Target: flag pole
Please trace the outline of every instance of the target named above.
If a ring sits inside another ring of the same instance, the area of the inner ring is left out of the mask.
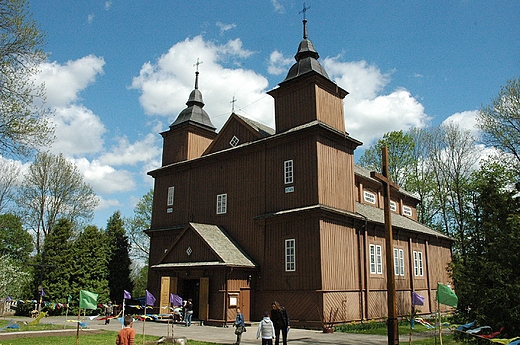
[[[143,331],[142,344],[144,345],[145,341],[145,329],[146,315],[146,311],[147,305],[146,307],[146,302],[145,302],[143,318]]]
[[[124,321],[125,314],[125,299],[123,296],[123,300],[122,305],[123,306],[122,311],[122,317]],[[124,322],[122,324],[122,328],[124,328]]]
[[[436,301],[438,302],[438,313],[439,329],[439,333],[440,345],[442,345],[443,344],[442,339],[442,322],[440,310],[440,301]]]
[[[76,345],[78,345],[79,341],[79,327],[81,312],[81,308],[78,308],[77,326],[76,335]]]
[[[66,328],[66,324],[68,316],[68,312],[69,306],[68,300],[67,298],[66,309],[66,316],[64,325],[64,329]]]

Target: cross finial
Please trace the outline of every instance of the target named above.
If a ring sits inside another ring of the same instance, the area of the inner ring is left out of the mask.
[[[203,63],[201,60],[200,62],[198,57],[197,60],[197,62],[192,66],[196,66],[196,73],[195,71],[196,76],[195,81],[195,89],[198,89],[198,77],[199,73],[198,68],[199,70],[199,65]]]
[[[200,62],[198,57],[197,60],[197,62],[192,66],[196,66],[196,70],[197,74],[198,72],[199,65],[203,63],[201,60]]]
[[[307,7],[306,8],[306,3],[303,3],[303,7],[302,11],[299,12],[300,14],[303,13],[303,20],[306,21],[306,11],[311,8],[309,7],[311,6]]]
[[[235,95],[233,95],[232,101],[229,102],[232,104],[232,113],[236,112],[235,111],[235,103],[237,100],[235,97]]]

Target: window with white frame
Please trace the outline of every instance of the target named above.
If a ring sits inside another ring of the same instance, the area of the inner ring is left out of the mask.
[[[290,271],[295,271],[295,239],[286,239],[285,242],[285,271],[289,272]]]
[[[364,200],[369,203],[374,204],[376,203],[376,195],[373,193],[368,191],[364,191]]]
[[[168,187],[167,202],[167,206],[172,206],[174,203],[174,187],[172,186],[170,187]]]
[[[284,178],[285,184],[289,184],[293,183],[293,160],[286,160],[288,161],[284,161]]]
[[[370,254],[370,273],[373,274],[382,274],[382,255],[381,246],[379,245],[370,244],[369,248]]]
[[[413,253],[414,257],[414,272],[415,276],[422,276],[424,275],[423,268],[423,253],[418,251],[414,251]]]
[[[412,208],[408,206],[403,206],[403,215],[410,217],[412,216]]]
[[[217,208],[216,213],[219,214],[223,214],[227,213],[227,194],[221,194],[217,195]]]
[[[395,201],[390,201],[390,210],[396,212],[397,210],[397,205]]]
[[[239,142],[239,139],[235,136],[234,135],[230,141],[230,145],[233,147],[237,146]]]
[[[397,276],[404,276],[404,250],[402,249],[394,248],[394,274]]]

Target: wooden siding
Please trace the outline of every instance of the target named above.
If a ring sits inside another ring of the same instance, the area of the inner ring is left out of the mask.
[[[200,157],[211,143],[217,134],[213,131],[207,129],[203,129],[186,123],[175,127],[165,132],[161,133],[164,139],[162,161],[162,165],[165,166],[173,163]]]
[[[299,83],[296,87],[289,90],[280,88],[271,91],[271,93],[275,98],[275,112],[277,115],[275,118],[275,127],[277,133],[281,133],[298,126],[312,121],[316,119],[316,98],[314,86],[308,83],[303,84]]]
[[[353,212],[355,211],[355,198],[354,191],[352,187],[354,183],[353,166],[353,156],[347,152],[344,151],[345,147],[340,147],[329,141],[324,142],[317,142],[318,191],[319,195],[319,203],[336,208]]]
[[[320,221],[320,235],[321,239],[320,243],[322,274],[322,289],[324,292],[333,291],[359,290],[359,268],[357,238],[356,234],[354,230],[343,225],[327,221]]]
[[[208,246],[195,232],[190,229],[183,234],[179,241],[175,243],[175,248],[167,253],[163,261],[164,263],[173,262],[186,262],[184,263],[192,262],[215,261],[221,261]],[[188,254],[188,248],[191,248],[191,254]]]
[[[315,88],[316,99],[317,119],[342,132],[346,131],[345,130],[343,100],[316,85]]]
[[[205,155],[223,150],[232,148],[230,143],[233,137],[235,137],[239,140],[238,145],[243,145],[241,144],[252,142],[260,138],[258,133],[251,131],[250,127],[244,125],[243,121],[236,115],[232,114],[230,118],[226,123],[213,142],[204,153]]]

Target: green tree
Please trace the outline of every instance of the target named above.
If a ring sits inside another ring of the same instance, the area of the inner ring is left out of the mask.
[[[495,147],[504,152],[511,154],[514,158],[517,175],[520,175],[520,78],[509,80],[506,85],[501,88],[497,96],[492,101],[491,105],[483,106],[480,110],[477,119],[477,126],[482,132],[482,140],[487,144]]]
[[[113,301],[122,301],[124,290],[131,291],[133,290],[133,285],[130,276],[131,272],[130,268],[131,264],[131,260],[129,255],[130,245],[124,228],[124,224],[119,211],[116,211],[110,218],[107,223],[106,236],[110,252],[109,253],[109,259],[108,263],[110,296]]]
[[[0,216],[0,256],[6,255],[20,263],[24,263],[28,262],[29,257],[33,250],[32,236],[23,229],[21,220],[18,216],[11,214],[4,214]]]
[[[80,290],[87,290],[99,294],[98,299],[98,303],[106,303],[109,299],[110,293],[108,281],[109,273],[108,269],[109,253],[110,248],[107,242],[107,237],[105,232],[92,225],[85,227],[78,237],[73,246],[73,256],[71,282],[71,296],[78,298]]]
[[[134,288],[133,289],[133,296],[137,297],[141,296],[145,296],[145,292],[147,288],[148,280],[148,265],[143,265],[145,266],[136,266],[132,273],[132,280]]]
[[[46,38],[32,18],[25,0],[2,0],[0,4],[0,125],[0,154],[6,154],[27,156],[36,148],[49,145],[54,139],[54,130],[49,121],[49,111],[44,107],[45,95],[44,85],[36,85],[33,78],[38,72],[38,67],[41,62],[45,61],[46,57],[42,48]]]
[[[390,179],[401,187],[407,190],[407,185],[410,169],[417,165],[417,158],[413,155],[415,148],[415,143],[412,136],[401,131],[392,131],[384,134],[383,138],[378,140],[376,144],[367,149],[359,159],[359,164],[367,169],[380,172],[382,167],[382,147],[388,147],[388,167]]]
[[[149,238],[144,231],[150,228],[151,224],[152,207],[153,197],[153,189],[150,189],[138,202],[134,209],[134,217],[125,220],[125,224],[127,224],[128,233],[132,248],[131,253],[133,257],[139,260],[148,260],[149,252]]]
[[[67,297],[71,291],[70,285],[72,276],[74,275],[73,266],[73,262],[78,259],[73,256],[73,227],[71,222],[66,219],[60,219],[45,240],[43,254],[45,260],[41,263],[52,267],[45,270],[45,274],[41,283],[49,300],[55,302],[65,302]]]
[[[468,319],[477,319],[480,324],[491,325],[495,330],[503,326],[511,337],[517,335],[520,331],[518,320],[520,316],[520,303],[518,299],[520,292],[520,200],[517,196],[518,192],[510,189],[515,175],[500,161],[495,159],[484,162],[481,169],[473,174],[472,180],[475,196],[475,216],[474,229],[469,238],[466,248],[465,257],[461,257],[461,253],[454,253],[453,267],[452,271],[459,298],[459,308],[469,310]]]
[[[39,152],[24,177],[23,182],[19,190],[18,203],[29,226],[34,230],[36,237],[36,247],[38,254],[44,240],[56,223],[57,219],[64,218],[69,220],[77,227],[80,222],[92,219],[94,210],[98,203],[98,198],[88,184],[84,182],[83,177],[78,168],[61,154],[55,155],[45,152]]]
[[[8,255],[2,255],[0,258],[0,296],[9,296],[14,299],[18,298],[22,298],[27,286],[30,284],[31,278],[30,273],[24,270],[21,264]]]

